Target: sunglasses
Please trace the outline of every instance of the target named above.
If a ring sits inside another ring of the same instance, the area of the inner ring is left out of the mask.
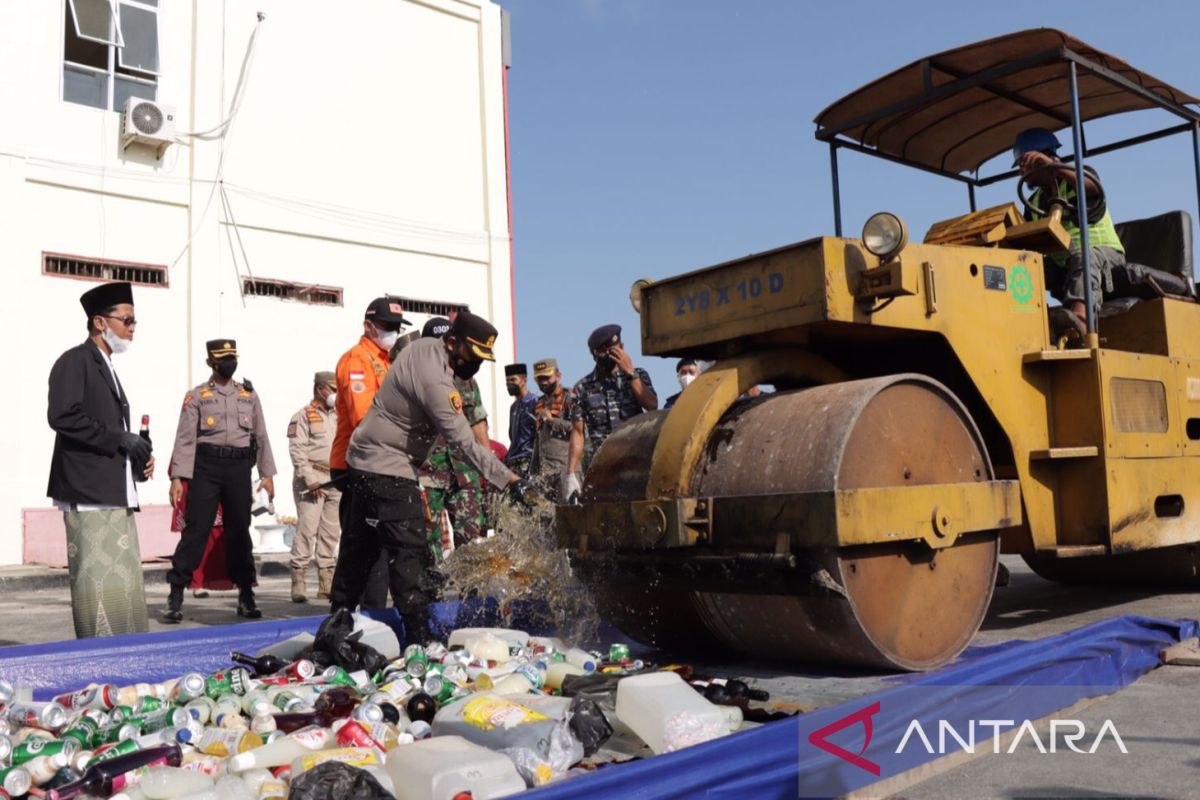
[[[125,327],[133,327],[137,325],[137,319],[132,316],[125,316],[103,315],[102,316],[107,319],[114,319],[120,321]]]

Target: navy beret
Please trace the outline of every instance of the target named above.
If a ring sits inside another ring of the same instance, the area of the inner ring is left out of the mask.
[[[608,324],[600,327],[593,331],[588,339],[588,347],[592,350],[597,350],[603,348],[610,347],[620,342],[621,326],[614,324]]]

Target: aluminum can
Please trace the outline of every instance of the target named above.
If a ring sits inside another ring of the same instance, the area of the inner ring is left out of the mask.
[[[608,660],[611,662],[623,662],[630,659],[630,649],[628,644],[611,644],[609,651]]]
[[[173,688],[171,695],[172,701],[178,705],[186,705],[191,701],[206,695],[206,677],[200,673],[194,672],[182,675]]]
[[[410,675],[417,678],[423,677],[427,672],[429,665],[429,659],[423,647],[417,644],[412,644],[405,648],[404,654],[405,664],[405,671]]]
[[[205,692],[209,697],[217,698],[225,694],[243,695],[252,689],[250,674],[245,668],[235,667],[225,670],[218,671],[206,677],[206,685]]]

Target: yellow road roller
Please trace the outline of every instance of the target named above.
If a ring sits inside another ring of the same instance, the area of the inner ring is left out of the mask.
[[[817,117],[817,139],[830,147],[836,233],[632,288],[645,354],[712,361],[670,410],[641,414],[619,427],[591,458],[580,503],[556,509],[557,536],[607,616],[633,639],[670,649],[717,648],[796,662],[823,662],[905,670],[933,669],[958,655],[978,630],[992,596],[1000,552],[1020,554],[1041,576],[1060,581],[1131,582],[1158,587],[1198,582],[1200,532],[1200,310],[1192,277],[1190,216],[1183,210],[1116,224],[1128,257],[1096,315],[1089,300],[1087,335],[1072,343],[1052,330],[1042,260],[1069,247],[1064,215],[1086,222],[1085,158],[1177,134],[1190,135],[1200,192],[1200,117],[1195,98],[1058,30],[1039,29],[1010,34],[920,59],[837,101]],[[875,214],[858,238],[842,237],[837,163],[842,151],[855,151],[918,168],[966,184],[970,212],[935,224],[918,243],[896,213]],[[1010,148],[1019,131],[1036,126],[1069,132],[1078,203],[1054,197],[1032,222],[1015,203],[976,210],[975,188],[1017,178],[1015,171],[981,176],[979,167]],[[1101,116],[1159,108],[1179,119],[1169,127],[1104,145],[1086,141],[1084,124]],[[775,390],[748,398],[759,384]]]

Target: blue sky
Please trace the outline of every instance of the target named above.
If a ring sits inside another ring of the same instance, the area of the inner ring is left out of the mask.
[[[642,357],[628,289],[638,277],[659,278],[833,231],[827,147],[814,141],[812,120],[825,106],[874,78],[930,53],[1030,27],[1058,27],[1186,91],[1200,94],[1200,74],[1188,32],[1200,28],[1200,2],[1061,4],[1009,0],[1002,4],[951,2],[805,2],[793,0],[500,0],[512,14],[513,66],[508,74],[516,276],[518,357],[524,362],[555,355],[569,384],[591,369],[585,338],[594,327],[611,321],[622,325],[636,364],[649,369],[662,398],[676,390],[672,362]],[[966,191],[957,184],[855,153],[840,156],[846,235],[854,235],[872,212],[886,208],[900,213],[918,238],[932,222],[966,212]],[[1179,208],[1197,211],[1190,136],[1178,136],[1092,161],[1104,178],[1110,206],[1117,221]],[[1174,123],[1146,111],[1088,125],[1091,146]],[[980,208],[1015,197],[1004,183],[979,193]]]

